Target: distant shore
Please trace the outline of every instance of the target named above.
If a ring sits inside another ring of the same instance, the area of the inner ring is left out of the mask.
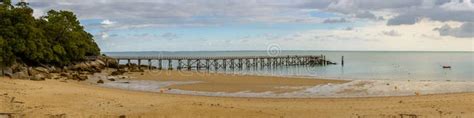
[[[191,72],[163,71],[157,72],[129,73],[111,78],[97,78],[104,80],[104,84],[95,84],[94,78],[80,82],[69,80],[57,80],[35,81],[0,78],[0,107],[0,115],[4,114],[16,116],[50,116],[85,117],[96,116],[100,117],[109,116],[144,117],[271,117],[398,117],[416,116],[421,117],[474,117],[474,93],[466,93],[426,95],[399,97],[345,98],[289,99],[276,99],[248,97],[244,98],[226,97],[214,97],[168,94],[164,94],[175,89],[202,91],[218,91],[229,92],[246,91],[257,92],[272,91],[276,93],[299,91],[311,86],[325,85],[329,83],[336,84],[348,83],[348,81],[277,77],[235,75],[208,73],[209,75],[202,75],[205,73]],[[123,80],[142,80],[183,82],[196,81],[201,82],[190,84],[175,84],[165,85],[163,92],[146,92],[100,87],[109,83]]]

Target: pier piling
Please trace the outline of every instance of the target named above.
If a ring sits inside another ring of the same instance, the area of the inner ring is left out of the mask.
[[[344,56],[342,56],[341,59],[341,66],[344,66]]]

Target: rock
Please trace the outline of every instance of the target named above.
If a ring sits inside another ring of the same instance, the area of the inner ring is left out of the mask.
[[[34,76],[29,79],[31,80],[38,81],[42,81],[45,80],[46,76],[47,75],[41,74],[38,74],[34,75]]]
[[[60,76],[65,77],[69,77],[71,75],[68,73],[61,73]]]
[[[63,71],[59,68],[57,68],[53,66],[50,68],[49,67],[49,72],[52,73],[59,73]]]
[[[5,76],[9,78],[13,78],[13,74],[9,72],[5,72],[4,75]]]
[[[106,63],[104,61],[100,60],[99,60],[94,61],[98,64],[98,66],[102,67],[101,68],[105,67]]]
[[[86,71],[92,73],[97,73],[101,72],[101,70],[105,68],[105,63],[103,61],[99,60],[94,60],[96,61],[91,61],[78,63],[74,65],[69,67],[70,70],[81,71]]]
[[[113,72],[110,74],[113,76],[119,75],[123,75],[126,71],[122,70],[118,70]]]
[[[115,81],[115,79],[111,78],[107,79],[110,81]]]
[[[89,77],[85,75],[81,75],[80,77],[79,75],[79,80],[82,81],[89,79],[87,78]]]
[[[130,68],[130,72],[144,72],[144,70],[143,69],[139,69],[139,68],[135,66]]]
[[[70,75],[66,78],[74,80],[78,80],[79,76],[77,73],[70,73]]]
[[[69,68],[72,70],[84,70],[89,67],[88,66],[86,63],[83,62],[81,63],[76,64]]]
[[[102,62],[105,66],[104,67],[106,66],[110,68],[117,68],[118,66],[118,61],[115,59],[110,57],[104,56],[100,56],[98,59],[98,61]]]
[[[41,73],[41,72],[35,69],[32,69],[30,66],[28,69],[28,72],[27,72],[29,76],[33,76]]]
[[[28,79],[29,77],[29,75],[25,72],[17,72],[13,74],[12,77],[12,78],[21,79]]]
[[[61,78],[62,77],[57,74],[48,74],[51,76],[48,78],[53,79],[55,79],[56,80]]]
[[[14,73],[11,68],[1,68],[0,66],[1,71],[0,69],[0,76],[3,72],[3,74],[10,74],[10,76],[13,72]]]
[[[416,96],[420,96],[422,94],[419,92],[415,92],[415,93]]]
[[[119,78],[124,79],[130,78],[127,76],[122,76]]]
[[[15,64],[10,67],[12,72],[12,73],[21,72],[27,72],[28,70],[27,66],[24,64]]]
[[[99,84],[103,84],[105,82],[102,80],[98,80],[97,83]]]
[[[88,71],[79,71],[79,74],[83,75],[86,74],[92,74]]]
[[[41,67],[36,67],[33,69],[41,73],[49,73],[49,70],[47,68]]]

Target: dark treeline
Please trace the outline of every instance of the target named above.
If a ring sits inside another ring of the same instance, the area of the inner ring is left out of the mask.
[[[15,63],[23,63],[31,66],[35,66],[43,64],[48,65],[65,66],[79,61],[83,61],[86,56],[95,56],[100,54],[100,50],[94,41],[92,35],[84,30],[74,13],[67,11],[58,11],[52,10],[48,12],[46,16],[38,18],[33,17],[33,9],[29,8],[27,3],[19,3],[12,5],[10,0],[3,0],[4,2],[0,4],[0,53],[1,57],[0,60],[3,66],[10,66]]]

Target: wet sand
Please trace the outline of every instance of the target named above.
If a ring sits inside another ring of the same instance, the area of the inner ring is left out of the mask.
[[[0,114],[11,113],[28,117],[49,116],[88,117],[92,116],[101,117],[119,116],[124,115],[128,117],[345,117],[406,117],[410,116],[427,117],[474,117],[474,93],[466,93],[392,97],[350,98],[324,98],[302,99],[291,98],[283,99],[255,98],[213,97],[185,95],[166,94],[162,93],[134,91],[101,87],[85,82],[51,80],[41,81],[34,81],[0,78]],[[140,79],[152,79],[182,81],[198,80],[207,83],[170,86],[174,89],[213,90],[217,89],[231,92],[244,90],[259,91],[279,91],[284,90],[274,86],[286,85],[291,86],[310,86],[328,83],[342,83],[346,81],[300,79],[253,76],[239,76],[220,74],[200,77],[196,75],[179,75],[175,74],[157,76],[152,74],[142,73],[133,73],[132,76],[140,77]],[[216,84],[228,84],[225,86],[220,86]],[[246,82],[240,81],[245,78]]]
[[[277,93],[289,92],[294,91],[300,90],[318,85],[330,83],[336,84],[341,83],[349,82],[350,81],[340,80],[314,79],[287,77],[258,76],[250,75],[227,74],[219,73],[211,73],[191,71],[147,71],[149,72],[137,73],[128,73],[124,75],[134,77],[130,80],[145,80],[168,81],[179,81],[183,82],[190,81],[197,81],[200,83],[191,84],[173,85],[166,88],[196,91],[221,92],[238,92],[242,91],[257,92],[262,92],[271,91]]]

